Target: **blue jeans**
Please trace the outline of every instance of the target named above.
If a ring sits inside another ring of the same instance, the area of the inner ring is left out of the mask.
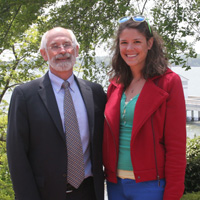
[[[108,200],[162,200],[165,186],[165,179],[161,179],[160,182],[160,186],[158,186],[158,181],[149,181],[137,183],[136,182],[135,180],[128,179],[124,179],[118,178],[118,180],[117,184],[113,183],[107,181],[107,188],[108,196]]]

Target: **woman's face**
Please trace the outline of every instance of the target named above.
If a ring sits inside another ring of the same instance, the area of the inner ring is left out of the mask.
[[[153,42],[153,38],[149,39],[149,41],[146,40],[146,37],[137,30],[135,29],[124,29],[120,35],[119,40],[119,44],[120,52],[121,56],[123,59],[130,67],[132,69],[136,68],[141,70],[144,68],[145,64],[146,57],[149,49],[151,49]]]

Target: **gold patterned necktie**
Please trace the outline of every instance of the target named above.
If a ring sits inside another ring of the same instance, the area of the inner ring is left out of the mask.
[[[70,84],[68,83],[70,82],[64,81],[62,85],[65,91],[64,96],[64,122],[66,137],[67,154],[68,158],[67,169],[67,182],[73,186],[73,187],[78,188],[83,180],[84,180],[84,162],[82,146],[79,129],[78,122],[73,102],[69,89]]]

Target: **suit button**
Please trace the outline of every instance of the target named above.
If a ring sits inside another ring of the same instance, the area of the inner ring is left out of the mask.
[[[63,177],[67,177],[67,173],[66,175],[64,172]]]
[[[138,179],[140,179],[140,176],[138,176]]]

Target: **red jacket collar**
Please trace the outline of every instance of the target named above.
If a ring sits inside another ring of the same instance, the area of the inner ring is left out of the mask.
[[[162,78],[163,75],[161,75],[147,80],[141,92],[137,101],[134,114],[133,129],[134,133],[135,133],[133,137],[134,137],[138,134],[137,133],[142,126],[146,121],[155,111],[167,98],[169,94],[164,90],[156,85],[153,81],[158,78]],[[118,127],[120,119],[120,104],[121,98],[123,91],[123,85],[116,83],[116,81],[115,80],[111,80],[111,87],[113,87],[108,99],[106,106],[105,112],[105,116],[108,121],[113,132],[115,132],[116,136],[119,134],[119,127]],[[173,72],[169,69],[168,68],[165,74],[166,74]],[[109,94],[109,89],[108,92]]]

